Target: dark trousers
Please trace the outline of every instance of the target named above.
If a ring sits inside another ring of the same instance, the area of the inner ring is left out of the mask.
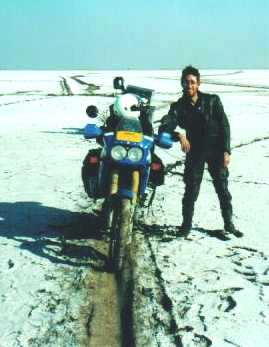
[[[182,202],[182,208],[183,222],[191,227],[194,210],[194,204],[198,197],[204,170],[205,163],[208,163],[208,170],[213,180],[214,187],[219,199],[224,224],[229,224],[232,220],[232,202],[231,204],[232,197],[228,189],[228,179],[229,173],[228,168],[223,168],[223,153],[216,151],[212,152],[202,153],[197,153],[189,152],[186,157],[184,175],[185,191]]]

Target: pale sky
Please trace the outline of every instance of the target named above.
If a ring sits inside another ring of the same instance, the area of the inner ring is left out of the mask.
[[[269,68],[269,0],[227,0],[223,1],[209,0],[134,0],[9,0],[0,0],[1,57],[0,62],[0,69],[169,69],[179,69],[190,63],[202,69],[262,69]]]

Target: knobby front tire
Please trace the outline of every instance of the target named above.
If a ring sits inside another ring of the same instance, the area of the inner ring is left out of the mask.
[[[131,253],[130,255],[132,236],[133,219],[134,209],[134,205],[130,199],[122,199],[113,203],[111,207],[110,216],[110,223],[111,227],[110,232],[109,257],[109,269],[113,272],[121,272],[126,262],[130,262]]]

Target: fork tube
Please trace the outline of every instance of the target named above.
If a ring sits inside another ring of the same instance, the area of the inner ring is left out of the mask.
[[[137,195],[139,187],[139,171],[136,170],[132,172],[132,187],[133,197],[132,202],[135,204],[137,200]]]
[[[113,170],[111,176],[111,182],[110,195],[116,194],[118,191],[119,174],[118,170]]]

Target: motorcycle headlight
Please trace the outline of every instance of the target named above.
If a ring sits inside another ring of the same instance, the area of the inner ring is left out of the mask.
[[[142,149],[137,147],[132,147],[134,148],[129,149],[128,154],[128,159],[132,161],[133,162],[137,162],[141,160],[143,156],[143,151]]]
[[[127,151],[124,146],[119,145],[117,145],[113,147],[111,151],[111,157],[115,160],[123,160],[127,155]]]

